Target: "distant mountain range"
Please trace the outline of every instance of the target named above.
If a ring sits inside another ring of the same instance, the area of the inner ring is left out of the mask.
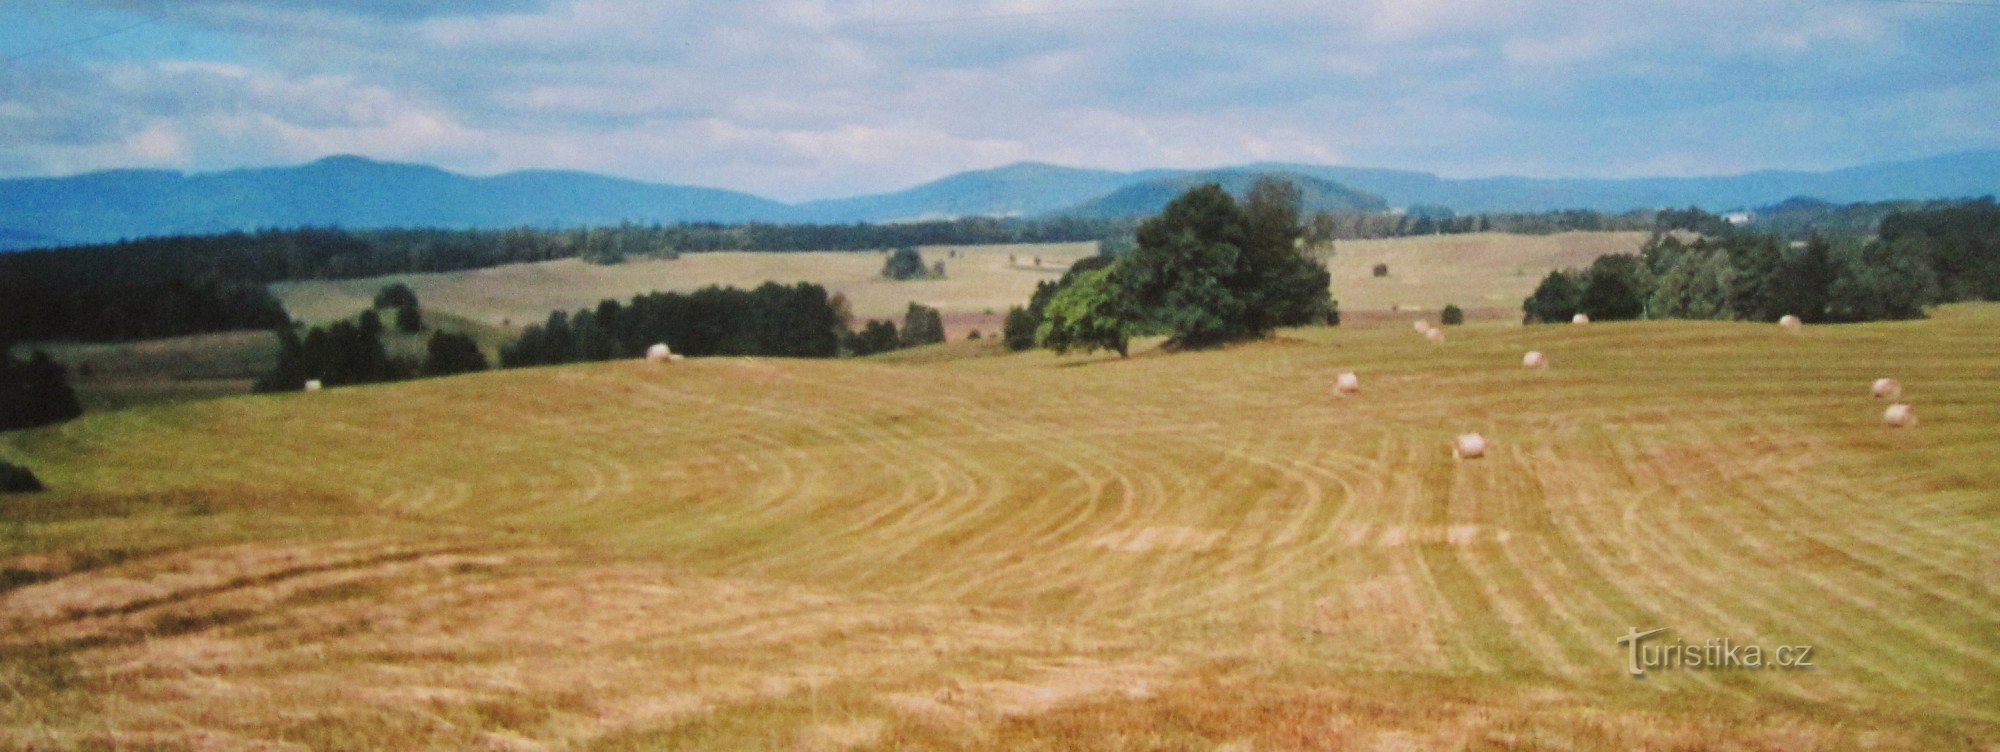
[[[1968,197],[2000,193],[2000,149],[1818,172],[1766,171],[1719,177],[1618,179],[1446,178],[1423,172],[1269,162],[1214,170],[1107,171],[1027,163],[957,174],[901,191],[790,204],[735,191],[635,181],[573,171],[521,171],[489,177],[467,176],[428,166],[337,155],[299,166],[189,174],[158,170],[116,170],[65,177],[0,179],[0,250],[179,233],[205,233],[305,225],[350,227],[554,227],[633,222],[889,222],[969,216],[1032,217],[1050,216],[1123,217],[1154,213],[1187,185],[1215,180],[1239,195],[1258,174],[1281,173],[1299,183],[1309,209],[1371,210],[1419,205],[1447,206],[1461,213],[1590,209],[1609,211],[1691,205],[1717,210],[1763,206],[1801,195],[1836,202]]]

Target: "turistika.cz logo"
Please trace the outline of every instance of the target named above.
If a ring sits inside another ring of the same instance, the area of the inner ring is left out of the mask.
[[[1738,644],[1726,638],[1712,638],[1704,642],[1690,643],[1678,638],[1669,643],[1659,636],[1668,631],[1665,627],[1642,631],[1634,627],[1616,641],[1620,645],[1626,647],[1628,672],[1635,677],[1643,677],[1653,670],[1762,670],[1767,669],[1808,670],[1813,668],[1813,645],[1783,645],[1770,648],[1752,644]]]

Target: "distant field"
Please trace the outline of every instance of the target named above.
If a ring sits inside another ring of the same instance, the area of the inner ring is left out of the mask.
[[[634,260],[604,267],[572,259],[464,272],[329,282],[284,283],[272,287],[293,315],[312,322],[339,317],[368,304],[381,286],[398,280],[410,284],[426,308],[446,311],[493,325],[522,326],[543,321],[553,309],[576,310],[607,298],[625,300],[637,294],[655,291],[689,291],[710,285],[752,288],[771,280],[786,284],[809,280],[846,295],[857,318],[884,318],[899,321],[912,300],[958,314],[1003,314],[1009,306],[1024,304],[1038,281],[1055,278],[1073,261],[1095,253],[1095,243],[1008,246],[923,247],[925,261],[946,263],[947,279],[894,282],[879,277],[885,255],[873,252],[811,252],[789,253],[741,252],[691,253],[674,260]],[[1044,266],[1032,264],[1038,255]]]
[[[993,334],[1008,306],[1024,304],[1038,281],[1054,278],[1071,263],[1096,251],[1092,243],[1011,246],[925,247],[926,261],[947,263],[948,280],[895,282],[879,278],[883,255],[866,252],[763,253],[737,252],[686,254],[676,260],[637,260],[605,267],[569,260],[456,273],[274,285],[274,290],[293,314],[313,323],[350,315],[368,304],[379,287],[398,280],[412,285],[425,306],[489,324],[518,327],[543,320],[551,310],[588,307],[605,298],[623,299],[652,290],[686,291],[713,284],[753,287],[771,279],[780,282],[812,281],[848,296],[857,317],[899,320],[911,300],[945,311],[952,338],[960,338],[973,328]],[[1584,265],[1606,253],[1637,251],[1646,236],[1642,233],[1571,233],[1543,236],[1485,234],[1339,242],[1330,264],[1334,292],[1344,311],[1410,309],[1434,311],[1453,301],[1466,309],[1491,308],[1517,313],[1521,301],[1550,269]],[[1390,264],[1391,276],[1373,279],[1370,270],[1378,261]]]
[[[527,749],[1989,750],[2000,743],[2000,524],[2000,305],[1961,305],[1928,321],[1806,328],[1711,322],[1460,326],[1435,345],[1398,326],[1314,328],[1216,352],[1061,358],[961,342],[877,360],[696,359],[663,368],[627,361],[133,409],[0,437],[0,458],[30,466],[57,491],[1,506],[0,747]],[[1811,670],[1661,670],[1634,680],[1617,637],[1660,626],[1671,640],[1813,647]],[[1867,384],[1884,374],[1903,380],[1924,424],[1885,430]],[[1493,442],[1485,460],[1454,461],[1451,438],[1473,429]],[[1334,374],[1359,371],[1360,395],[1333,396]],[[1545,373],[1518,367],[1530,347],[1553,356]]]
[[[1328,265],[1334,277],[1333,288],[1342,310],[1359,312],[1391,310],[1435,312],[1452,302],[1469,311],[1483,309],[1507,319],[1519,320],[1521,303],[1551,269],[1586,266],[1600,255],[1637,252],[1646,240],[1647,232],[1574,232],[1551,235],[1521,235],[1490,233],[1340,241]],[[1382,279],[1371,276],[1376,263],[1387,263],[1390,274]]]

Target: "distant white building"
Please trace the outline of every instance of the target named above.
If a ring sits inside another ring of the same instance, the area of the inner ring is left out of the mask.
[[[1725,213],[1721,215],[1724,220],[1732,225],[1738,226],[1745,225],[1753,221],[1755,217],[1754,213],[1746,211],[1739,211]]]

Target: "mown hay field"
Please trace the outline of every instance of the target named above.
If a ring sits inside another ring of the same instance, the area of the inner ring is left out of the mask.
[[[1044,353],[851,361],[703,358],[663,367],[632,361],[503,372],[392,385],[136,408],[0,438],[0,457],[32,468],[57,491],[6,503],[0,747],[112,746],[665,749],[1991,749],[2000,737],[2000,483],[2000,305],[1964,305],[1924,321],[1783,330],[1768,324],[1665,322],[1458,327],[1436,345],[1401,327],[1306,329],[1219,351],[1060,358]],[[1661,670],[1633,679],[1617,637],[1661,626],[1680,641],[1814,647],[1811,670]],[[1883,429],[1869,383],[1894,375],[1924,420],[1917,429]],[[1492,442],[1484,460],[1454,461],[1452,437],[1472,430]],[[1336,398],[1333,378],[1358,371],[1360,394]],[[1551,369],[1521,369],[1527,349],[1549,353]]]
[[[336,281],[284,283],[272,287],[295,316],[316,323],[347,317],[368,305],[381,286],[398,281],[411,285],[425,306],[492,325],[539,323],[554,309],[572,310],[655,290],[690,291],[710,284],[751,288],[768,281],[812,281],[847,296],[857,318],[901,320],[909,302],[920,302],[964,321],[952,329],[955,338],[983,325],[990,335],[1009,306],[1024,305],[1038,281],[1054,279],[1075,260],[1095,253],[1094,243],[984,246],[928,246],[921,249],[926,261],[946,263],[946,279],[893,282],[879,277],[884,255],[870,252],[741,252],[689,253],[672,260],[634,259],[617,265],[595,265],[574,259],[463,272]],[[1602,254],[1638,251],[1645,233],[1575,232],[1541,236],[1494,233],[1339,241],[1327,259],[1337,300],[1346,311],[1435,310],[1454,302],[1466,309],[1495,309],[1518,313],[1520,302],[1551,269],[1586,265]],[[1390,265],[1390,276],[1375,279],[1371,269],[1378,262]]]
[[[596,265],[573,259],[461,272],[321,282],[280,283],[272,288],[294,316],[313,322],[344,317],[369,304],[379,287],[397,281],[409,283],[424,305],[493,325],[522,326],[543,321],[551,311],[589,307],[604,299],[627,300],[637,294],[658,291],[690,291],[711,285],[753,288],[771,280],[782,284],[811,281],[846,296],[857,319],[890,319],[900,324],[910,302],[924,303],[947,313],[1003,315],[1009,306],[1025,304],[1038,281],[1055,279],[1075,260],[1096,253],[1096,243],[970,246],[925,246],[921,250],[927,263],[945,263],[944,279],[897,281],[881,278],[884,252],[734,252],[688,253],[673,259],[636,258],[615,265]]]

